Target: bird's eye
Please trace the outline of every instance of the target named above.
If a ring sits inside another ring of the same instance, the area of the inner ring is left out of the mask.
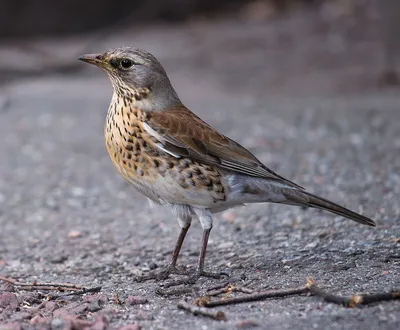
[[[126,69],[128,69],[134,65],[134,62],[132,60],[128,59],[122,59],[120,62],[120,64],[121,68]]]

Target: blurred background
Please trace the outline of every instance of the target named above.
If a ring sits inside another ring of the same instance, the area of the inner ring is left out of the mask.
[[[191,39],[191,51],[204,53],[196,55],[204,65],[212,65],[212,52],[216,45],[222,42],[227,51],[226,56],[235,56],[229,50],[243,54],[257,47],[267,53],[282,50],[291,52],[291,63],[279,63],[282,79],[289,74],[294,74],[293,70],[308,70],[335,65],[342,66],[353,65],[349,75],[366,83],[382,82],[384,84],[395,85],[399,82],[396,71],[399,49],[398,36],[400,32],[400,2],[396,0],[178,0],[95,1],[62,0],[57,2],[49,0],[22,1],[2,0],[0,14],[0,83],[20,77],[32,75],[85,70],[84,66],[71,60],[79,54],[94,50],[99,51],[114,43],[141,45],[158,50],[165,39],[161,37],[168,29],[175,28],[174,44],[167,43],[177,52],[189,52],[188,45],[178,39]],[[258,64],[255,58],[242,59],[251,62],[250,67],[263,65],[261,57]],[[230,35],[238,34],[239,42]],[[145,42],[139,42],[141,35]],[[211,51],[210,56],[205,55]]]

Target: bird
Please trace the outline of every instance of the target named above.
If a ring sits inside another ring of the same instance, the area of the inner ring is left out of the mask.
[[[213,214],[244,204],[269,202],[322,209],[368,226],[376,226],[375,222],[367,217],[352,211],[338,204],[308,192],[304,188],[272,171],[243,146],[216,130],[183,105],[165,70],[156,57],[147,51],[131,47],[118,47],[99,54],[84,54],[78,59],[105,70],[110,79],[113,89],[113,95],[108,109],[104,131],[106,148],[118,172],[137,190],[152,202],[169,208],[178,220],[180,231],[172,256],[172,260],[165,268],[143,276],[142,280],[154,279],[161,280],[166,279],[172,274],[181,274],[177,266],[178,257],[186,235],[191,225],[192,218],[197,217],[203,230],[199,257],[194,272],[185,276],[185,283],[195,283],[201,276],[217,278],[227,274],[220,272],[209,272],[204,269],[206,252],[210,233],[213,226]]]

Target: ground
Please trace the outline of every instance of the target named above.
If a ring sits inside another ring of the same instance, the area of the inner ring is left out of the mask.
[[[182,297],[163,297],[156,294],[157,282],[136,283],[133,278],[138,272],[167,265],[179,230],[176,220],[162,209],[149,207],[146,200],[118,176],[105,150],[103,139],[103,126],[112,88],[104,73],[93,67],[76,70],[75,59],[90,41],[90,52],[102,51],[117,45],[133,45],[152,51],[164,65],[183,102],[209,123],[248,148],[273,170],[314,192],[377,220],[377,228],[366,227],[327,213],[287,206],[266,204],[252,205],[228,211],[216,216],[206,261],[206,267],[229,272],[234,283],[260,289],[279,289],[301,286],[309,276],[330,291],[343,294],[384,292],[400,286],[400,200],[400,160],[399,89],[381,84],[381,48],[377,41],[358,34],[349,37],[343,30],[324,24],[309,13],[274,19],[266,23],[247,21],[193,22],[182,25],[127,28],[97,39],[90,35],[59,40],[33,41],[34,46],[46,49],[45,55],[33,59],[16,48],[0,46],[2,69],[20,78],[2,80],[0,95],[0,275],[28,282],[68,282],[88,287],[101,286],[101,293],[38,305],[44,297],[36,293],[16,292],[6,283],[0,289],[0,329],[41,328],[70,329],[75,314],[96,321],[96,329],[115,328],[135,323],[146,329],[229,329],[250,326],[272,329],[375,329],[400,329],[399,301],[392,301],[351,309],[329,304],[316,297],[302,296],[257,302],[218,308],[226,312],[227,321],[221,322],[190,314],[175,307]],[[200,225],[195,222],[188,235],[179,263],[193,267],[198,255],[201,233]],[[23,76],[29,64],[33,72],[49,62],[74,67],[64,73]],[[200,280],[199,288],[220,284],[222,280]],[[148,303],[134,304],[139,297]],[[117,304],[116,293],[124,304]]]

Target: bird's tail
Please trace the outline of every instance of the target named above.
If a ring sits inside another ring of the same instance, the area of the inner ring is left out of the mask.
[[[289,203],[300,205],[308,206],[320,209],[324,209],[357,222],[361,224],[372,226],[376,226],[376,223],[372,220],[364,216],[350,210],[326,199],[317,196],[302,190],[291,189],[284,193],[285,197],[289,200]]]

